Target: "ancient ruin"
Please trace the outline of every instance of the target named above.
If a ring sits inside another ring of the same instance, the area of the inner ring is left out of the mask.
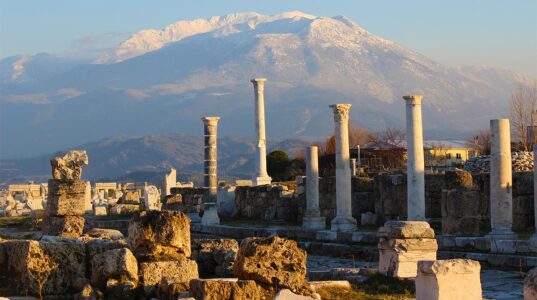
[[[204,182],[205,194],[204,192],[205,199],[203,216],[201,222],[206,225],[219,223],[219,219],[217,211],[217,193],[218,195],[217,186],[218,182],[217,171],[217,125],[220,118],[218,117],[204,117],[202,120],[204,124],[204,137],[205,141],[204,156]]]
[[[326,221],[325,217],[321,217],[319,207],[319,181],[318,158],[318,146],[311,146],[307,148],[306,157],[306,191],[307,189],[306,210],[302,222],[304,228],[311,230],[324,230],[326,226]]]
[[[256,143],[257,143],[256,150],[256,154],[257,158],[256,163],[256,176],[253,180],[256,185],[261,185],[270,184],[272,179],[267,173],[266,158],[267,153],[266,150],[265,118],[264,88],[266,80],[265,78],[255,78],[251,80],[254,86],[255,102],[255,121]]]

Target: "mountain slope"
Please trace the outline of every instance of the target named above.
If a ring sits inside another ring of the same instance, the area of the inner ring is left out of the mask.
[[[162,30],[144,31],[133,35],[104,60],[107,64],[82,65],[42,81],[35,85],[0,95],[0,134],[3,142],[0,146],[0,157],[33,155],[114,135],[146,135],[168,132],[199,133],[201,126],[199,118],[205,115],[218,115],[222,117],[219,130],[223,135],[253,135],[253,93],[249,78],[267,76],[266,93],[267,133],[269,137],[322,137],[333,132],[333,121],[328,104],[352,102],[351,117],[356,125],[377,130],[387,125],[402,126],[404,105],[401,97],[406,94],[424,94],[424,127],[426,135],[443,139],[447,135],[464,137],[477,128],[486,127],[490,118],[505,116],[510,94],[517,84],[530,84],[531,80],[513,72],[481,67],[454,68],[442,65],[420,54],[372,34],[345,17],[317,17],[298,12],[289,12],[274,16],[265,16],[254,13],[235,14],[206,20],[180,21]],[[37,144],[40,148],[24,147],[24,140]]]

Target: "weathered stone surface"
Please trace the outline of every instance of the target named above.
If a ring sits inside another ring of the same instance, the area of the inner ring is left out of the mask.
[[[9,258],[7,262],[8,285],[14,293],[23,294],[39,295],[39,286],[38,282],[44,282],[43,291],[43,295],[59,295],[77,291],[74,290],[75,282],[80,278],[85,278],[85,255],[84,246],[82,242],[76,239],[70,239],[54,237],[45,237],[40,241],[16,240],[5,242],[3,245]]]
[[[524,281],[524,299],[537,299],[537,268],[533,268],[527,275]]]
[[[407,278],[416,277],[417,273],[417,262],[423,260],[436,260],[436,253],[438,249],[437,241],[434,238],[434,232],[426,222],[418,221],[389,221],[378,230],[379,241],[378,245],[379,255],[379,272],[385,275],[392,277]]]
[[[310,297],[306,296],[298,295],[294,293],[288,289],[282,289],[271,299],[274,300],[311,300],[320,299],[320,297]]]
[[[124,235],[118,230],[110,229],[92,228],[85,233],[90,237],[97,238],[111,240],[119,240],[124,238]]]
[[[44,218],[42,225],[43,234],[48,235],[64,237],[77,237],[81,236],[84,228],[85,218],[80,216],[71,216],[57,217],[49,216]]]
[[[138,299],[138,292],[136,288],[137,287],[136,283],[127,281],[119,281],[115,279],[109,279],[106,284],[106,299],[111,300],[117,300]]]
[[[140,202],[140,196],[138,192],[128,191],[123,194],[121,199],[117,202],[120,204],[139,204]]]
[[[81,291],[74,296],[74,300],[95,300],[100,299],[97,297],[99,297],[97,292],[90,284],[86,284]]]
[[[423,261],[418,262],[418,275],[416,279],[416,300],[423,300],[462,299],[469,300],[482,300],[482,294],[480,276],[480,264],[476,261],[465,259],[453,259],[451,260]]]
[[[198,239],[192,241],[192,259],[197,261],[200,276],[204,278],[219,277],[233,277],[233,265],[237,253],[239,249],[239,245],[237,241],[232,239]]]
[[[174,195],[170,195],[166,197],[163,201],[162,210],[172,210],[177,211],[182,210],[183,204],[182,199],[182,195],[180,194],[176,194]]]
[[[159,260],[163,259],[170,260],[184,259],[191,256],[190,225],[190,220],[184,213],[175,211],[164,211],[162,212],[152,211],[150,212],[142,212],[134,216],[129,225],[128,234],[128,245],[138,259],[145,260]]]
[[[306,252],[298,247],[295,241],[283,239],[278,237],[258,238],[245,238],[241,243],[234,266],[234,274],[240,279],[247,280],[251,280],[278,288],[288,288],[294,291],[306,292],[309,291],[309,286],[305,280],[306,272]]]
[[[121,215],[128,214],[132,214],[139,211],[140,210],[140,206],[137,204],[117,204],[113,206],[110,211],[111,214]]]
[[[46,212],[49,216],[72,216],[83,215],[85,212],[85,204],[86,182],[81,180],[60,181],[51,179],[48,182],[48,196]]]
[[[161,282],[163,278],[167,277],[168,282],[172,282],[176,284],[184,284],[184,291],[188,290],[189,283],[191,279],[199,278],[197,265],[195,261],[186,259],[180,259],[182,260],[170,261],[144,262],[140,263],[139,272],[141,281],[147,296],[155,293],[157,287]]]
[[[253,280],[220,279],[195,279],[190,282],[190,295],[196,299],[201,300],[219,299],[223,300],[244,299],[249,299],[253,300],[262,299],[261,291]]]
[[[50,161],[52,168],[52,175],[54,179],[63,181],[68,180],[77,180],[81,179],[82,171],[82,166],[88,165],[88,157],[86,151],[76,150],[65,152],[60,152],[55,155]]]
[[[135,283],[138,281],[138,267],[137,260],[129,249],[125,248],[109,250],[93,257],[91,261],[91,281],[93,285],[100,288],[104,288],[108,279],[115,279],[121,282],[129,281]]]
[[[377,236],[385,238],[434,238],[434,231],[427,222],[419,221],[387,221],[378,231]]]
[[[167,277],[163,277],[160,284],[159,298],[162,300],[174,300],[186,298],[189,296],[189,292],[184,290],[189,288],[187,286],[184,282],[175,282],[173,278],[171,280]]]
[[[445,189],[462,188],[471,188],[473,184],[473,180],[472,176],[470,172],[459,170],[455,170],[457,171],[447,171],[446,170],[444,180],[445,178]]]
[[[118,249],[126,247],[126,242],[123,240],[108,240],[96,238],[94,239],[89,239],[86,243],[86,252],[89,263],[97,255],[113,249]]]
[[[108,214],[106,206],[94,206],[93,211],[95,216],[106,216]]]

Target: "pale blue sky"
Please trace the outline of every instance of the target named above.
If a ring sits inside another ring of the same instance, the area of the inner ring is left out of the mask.
[[[161,28],[180,19],[206,18],[236,12],[254,11],[265,14],[276,14],[284,11],[299,10],[315,15],[324,16],[345,15],[372,33],[394,41],[443,63],[454,66],[474,64],[484,64],[518,71],[537,79],[537,0],[458,0],[442,1],[420,0],[391,1],[385,0],[366,1],[350,0],[345,1],[295,0],[248,1],[244,0],[209,1],[205,0],[187,1],[95,0],[87,1],[61,0],[0,0],[0,58],[22,53],[65,53],[107,46],[132,33],[142,29]]]

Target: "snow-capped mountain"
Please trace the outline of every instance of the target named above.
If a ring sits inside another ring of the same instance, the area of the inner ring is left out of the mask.
[[[0,66],[9,65],[12,71],[0,85],[0,156],[37,154],[114,135],[144,135],[168,132],[201,134],[202,124],[199,118],[205,115],[218,115],[222,117],[219,127],[220,135],[253,135],[253,91],[249,78],[268,77],[265,92],[268,136],[303,138],[325,136],[333,131],[333,120],[328,105],[332,103],[352,103],[351,116],[354,124],[376,130],[388,125],[403,126],[403,94],[424,94],[424,126],[426,135],[443,138],[456,134],[460,137],[487,126],[490,118],[506,116],[510,94],[518,84],[531,84],[531,80],[514,72],[486,67],[451,67],[440,64],[416,52],[370,33],[346,17],[318,17],[295,11],[269,16],[253,13],[242,13],[202,20],[180,21],[160,30],[143,30],[133,35],[95,64],[81,64],[43,78],[30,85],[20,81],[14,62],[0,61]],[[28,147],[29,143],[40,147]]]

